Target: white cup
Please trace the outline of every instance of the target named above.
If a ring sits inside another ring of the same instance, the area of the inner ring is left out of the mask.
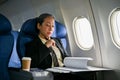
[[[30,57],[23,57],[22,60],[22,70],[26,71],[30,71],[31,59]]]

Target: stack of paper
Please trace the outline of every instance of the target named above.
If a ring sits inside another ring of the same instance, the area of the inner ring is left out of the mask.
[[[64,64],[66,67],[77,68],[87,68],[87,64],[89,60],[94,60],[92,58],[86,57],[66,57],[64,60]]]

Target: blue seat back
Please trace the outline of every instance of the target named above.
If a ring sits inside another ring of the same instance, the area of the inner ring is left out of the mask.
[[[21,30],[18,37],[17,48],[20,58],[22,58],[24,56],[25,52],[25,44],[33,39],[34,36],[37,36],[37,33],[35,29],[36,24],[37,20],[35,19],[30,19],[28,20],[22,25]],[[56,21],[55,22],[55,30],[52,36],[54,37],[58,37],[58,38],[62,39],[64,45],[66,48],[66,38],[65,40],[66,36],[66,31],[65,26],[60,23]]]
[[[30,19],[24,22],[19,33],[17,43],[17,51],[20,58],[21,60],[24,55],[25,53],[25,44],[33,39],[34,36],[37,35],[35,28],[36,24],[36,18],[34,19]]]
[[[12,28],[10,22],[4,15],[0,14],[0,80],[9,80],[8,68],[8,64],[10,57],[13,47],[14,41],[13,35],[11,33]]]

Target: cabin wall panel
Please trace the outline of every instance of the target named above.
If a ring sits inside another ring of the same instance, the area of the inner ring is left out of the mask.
[[[102,66],[101,57],[100,51],[99,48],[99,44],[97,34],[95,25],[93,16],[91,8],[91,3],[90,5],[89,0],[73,0],[75,1],[71,0],[72,1],[68,0],[60,0],[60,6],[61,10],[64,20],[65,24],[67,27],[67,28],[69,39],[70,49],[73,57],[74,56],[89,57],[93,58],[94,60],[89,63],[89,65],[98,66]],[[95,44],[93,48],[91,50],[85,51],[81,49],[76,45],[75,40],[73,33],[73,24],[72,24],[75,17],[79,17],[77,16],[83,16],[87,18],[90,22],[92,27],[93,32],[94,31],[93,33]]]
[[[107,80],[120,80],[120,70],[119,72],[120,68],[120,62],[119,64],[120,58],[120,49],[116,47],[112,41],[110,33],[110,28],[108,20],[110,12],[114,9],[118,7],[120,7],[120,1],[118,0],[89,0],[91,1],[93,10],[96,23],[97,30],[98,32],[98,36],[100,44],[100,48],[102,56],[103,67],[107,67],[112,69],[115,71],[108,73],[106,72],[104,76],[104,79]]]

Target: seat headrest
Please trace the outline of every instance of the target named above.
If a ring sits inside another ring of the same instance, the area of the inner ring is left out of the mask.
[[[29,35],[37,35],[36,28],[35,27],[37,23],[37,19],[35,17],[34,19],[30,19],[23,23],[25,24],[22,25],[21,32]],[[55,22],[55,29],[53,34],[52,37],[65,38],[66,34],[66,29],[64,25],[56,21]]]
[[[32,19],[30,19],[23,23],[25,24],[22,25],[21,32],[22,32],[29,35],[36,35],[37,34],[36,29],[35,27],[37,22],[36,18]]]
[[[2,34],[10,32],[12,28],[11,25],[10,21],[4,16],[5,15],[0,14],[0,34]]]
[[[61,38],[65,38],[67,33],[66,30],[65,26],[62,24],[56,21],[55,22],[55,28],[54,32],[52,36],[55,37]]]

